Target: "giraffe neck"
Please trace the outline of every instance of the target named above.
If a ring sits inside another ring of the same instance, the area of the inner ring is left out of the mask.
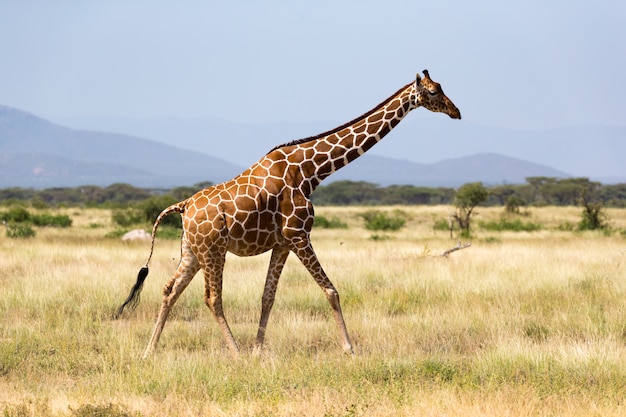
[[[320,135],[295,141],[277,147],[272,150],[281,152],[289,163],[294,163],[298,165],[302,181],[309,194],[325,178],[354,160],[363,154],[377,143],[386,135],[415,107],[415,100],[411,98],[415,91],[414,83],[410,83],[368,112],[352,121]]]

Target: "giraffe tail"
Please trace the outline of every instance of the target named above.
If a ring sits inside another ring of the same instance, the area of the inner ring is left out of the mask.
[[[142,290],[144,282],[149,272],[148,265],[153,253],[157,229],[159,224],[162,220],[164,218],[170,214],[175,213],[183,213],[185,209],[187,200],[184,200],[168,207],[161,212],[155,221],[152,231],[150,252],[147,260],[144,266],[140,270],[138,274],[137,279],[124,303],[119,307],[114,317],[119,318],[127,306],[132,310],[137,306],[140,300],[140,294]]]

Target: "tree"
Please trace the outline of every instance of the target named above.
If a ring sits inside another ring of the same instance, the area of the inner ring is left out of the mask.
[[[478,205],[487,200],[489,194],[487,190],[480,181],[473,183],[468,183],[460,187],[457,192],[455,200],[456,212],[452,215],[452,219],[456,220],[461,230],[462,236],[466,237],[470,237],[470,223],[473,210]]]
[[[528,184],[532,187],[533,191],[533,201],[537,204],[549,204],[549,196],[546,195],[546,188],[549,188],[550,185],[555,184],[558,180],[557,178],[553,177],[537,176],[539,177],[527,177],[526,180]]]
[[[499,205],[505,205],[510,197],[516,193],[516,187],[512,185],[500,185],[491,187],[489,191],[491,196],[497,201]]]
[[[604,210],[604,203],[596,199],[598,183],[589,183],[587,187],[583,188],[580,193],[579,201],[583,208],[582,217],[579,226],[579,230],[589,230],[606,229],[608,226],[607,222],[608,218]]]
[[[163,209],[179,201],[170,195],[162,195],[160,196],[153,196],[139,204],[140,209],[144,213],[145,217],[150,223],[154,223]],[[163,225],[168,225],[179,228],[181,227],[181,215],[176,213],[168,216],[160,223]]]
[[[521,198],[517,196],[510,196],[507,200],[506,202],[505,209],[507,213],[516,214],[520,214],[520,207],[525,206],[526,202]]]
[[[363,181],[356,182],[352,181],[343,180],[334,182],[326,186],[321,186],[316,189],[312,197],[314,202],[319,205],[349,205],[380,204],[381,194],[380,188],[375,184]]]
[[[618,207],[626,207],[626,183],[622,183],[620,184],[615,184],[602,186],[598,191],[598,198],[603,201],[604,201],[607,206]]]
[[[581,194],[587,190],[595,194],[595,191],[601,184],[596,182],[592,182],[587,178],[581,177],[579,178],[565,178],[544,187],[545,194],[552,204],[561,206],[570,205],[576,205]]]

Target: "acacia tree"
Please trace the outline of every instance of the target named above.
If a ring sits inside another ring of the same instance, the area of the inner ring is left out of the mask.
[[[476,182],[474,183],[468,183],[460,187],[457,191],[455,201],[456,211],[451,217],[450,227],[452,225],[452,221],[457,221],[463,237],[470,237],[470,225],[472,213],[476,206],[487,200],[489,194],[487,190],[481,182]]]
[[[604,203],[596,198],[597,190],[601,184],[597,183],[589,182],[589,184],[580,191],[579,201],[583,208],[582,217],[579,226],[579,230],[585,230],[608,229],[608,217],[605,212],[604,207],[605,209]]]

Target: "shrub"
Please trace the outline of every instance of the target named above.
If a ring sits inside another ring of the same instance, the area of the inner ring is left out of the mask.
[[[43,227],[47,226],[58,227],[70,227],[72,224],[72,219],[67,215],[53,215],[46,213],[35,215],[31,215],[31,219],[32,223],[36,226]]]
[[[333,217],[329,219],[323,216],[316,216],[314,220],[314,227],[318,227],[328,229],[344,229],[349,228],[347,224],[336,217]]]
[[[145,222],[145,215],[141,210],[130,208],[125,209],[117,209],[112,212],[112,219],[113,223],[119,226],[124,227],[128,227]]]
[[[179,201],[171,196],[165,195],[159,197],[154,196],[139,205],[140,210],[143,212],[145,220],[149,221],[150,223],[154,223],[161,212],[167,207]],[[174,227],[181,228],[181,218],[179,214],[175,213],[165,217],[161,223],[163,225],[169,225]]]
[[[32,214],[24,208],[19,206],[12,208],[6,212],[0,214],[0,219],[7,223],[29,223],[35,226],[43,227],[47,226],[62,227],[68,227],[72,225],[72,221],[70,217],[66,215],[52,215],[48,213],[36,214]]]
[[[34,237],[36,234],[34,229],[28,224],[22,224],[12,223],[7,225],[6,232],[6,236],[10,238],[27,238]]]
[[[450,224],[448,220],[446,219],[437,219],[436,221],[435,219],[433,226],[433,230],[438,231],[448,231],[450,228]]]
[[[543,227],[539,224],[531,222],[524,222],[520,219],[511,219],[504,217],[497,221],[483,221],[479,223],[481,227],[486,230],[493,231],[514,231],[518,232],[523,231],[538,231]]]
[[[506,201],[505,211],[508,213],[517,214],[521,213],[520,212],[520,207],[525,206],[526,202],[521,198],[517,196],[510,196]]]
[[[591,183],[588,187],[584,188],[580,193],[579,201],[583,208],[582,217],[578,225],[578,230],[595,230],[600,229],[605,230],[609,230],[608,217],[605,211],[605,207],[602,201],[597,199],[596,192],[595,183]]]
[[[400,211],[395,211],[393,215],[389,215],[381,211],[375,210],[370,210],[359,215],[364,219],[366,229],[376,231],[396,231],[405,226],[406,222],[405,218],[406,214]]]
[[[22,223],[30,220],[30,213],[23,207],[19,206],[15,206],[10,208],[9,210],[1,214],[0,217],[3,221],[8,223],[11,222],[18,223]]]
[[[165,239],[172,239],[176,240],[181,238],[181,233],[182,233],[180,225],[176,227],[169,225],[164,225],[166,226],[161,226],[157,231],[157,237]]]
[[[581,216],[581,220],[578,225],[578,230],[587,230],[608,229],[608,216],[605,214],[603,202],[592,203],[588,202],[584,202],[582,215]]]

